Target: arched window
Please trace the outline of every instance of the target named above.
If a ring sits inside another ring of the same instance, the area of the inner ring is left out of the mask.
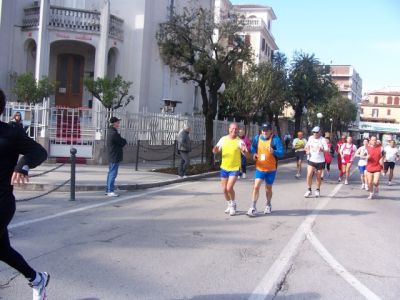
[[[376,95],[374,98],[374,104],[378,104],[378,98]]]
[[[399,97],[395,97],[394,100],[394,105],[399,105]]]
[[[390,95],[387,99],[387,103],[388,105],[392,105],[393,103],[392,97]]]

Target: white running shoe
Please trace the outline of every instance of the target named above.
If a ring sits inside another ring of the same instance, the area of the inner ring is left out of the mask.
[[[266,205],[266,207],[264,211],[264,214],[271,214],[272,212],[272,206],[270,205]]]
[[[315,197],[320,197],[320,190],[316,190],[315,193]]]
[[[233,205],[229,207],[229,214],[230,216],[234,216],[236,213],[236,207]]]
[[[299,179],[301,175],[298,173],[294,176],[298,179]]]
[[[250,217],[256,217],[258,213],[256,209],[252,207],[247,211],[247,215]]]
[[[242,179],[246,179],[247,175],[246,177],[246,173],[243,173],[242,175]]]
[[[361,186],[362,191],[363,190],[365,189],[365,185],[363,183]]]
[[[50,275],[48,273],[44,272],[39,272],[41,273],[38,273],[41,278],[40,282],[38,284],[34,285],[31,283],[29,283],[29,286],[31,286],[33,290],[33,300],[42,300],[46,299],[46,287],[48,284],[50,279]]]
[[[120,195],[114,192],[109,192],[107,195],[107,196],[112,197],[117,197]]]
[[[340,176],[338,179],[338,183],[339,183],[343,180],[342,179]]]
[[[368,191],[369,191],[369,188],[367,184],[365,184],[365,190]]]
[[[388,181],[388,186],[392,186],[392,182],[390,181]]]
[[[304,195],[304,197],[308,198],[309,197],[312,195],[312,191],[309,190],[308,189]]]
[[[346,178],[344,184],[347,185],[349,184],[347,179]]]
[[[229,214],[230,210],[230,207],[229,204],[224,212],[225,214]]]
[[[225,211],[223,211],[227,214],[231,213],[230,212],[230,207],[231,207],[228,203],[228,205]],[[236,211],[236,204],[233,205],[233,206]]]
[[[369,199],[367,200],[373,199],[374,194],[373,193],[369,193],[369,195],[367,199]]]

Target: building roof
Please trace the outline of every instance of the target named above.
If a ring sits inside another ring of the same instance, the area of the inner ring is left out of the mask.
[[[265,10],[269,11],[273,20],[276,20],[277,18],[272,8],[273,7],[261,5],[233,5],[234,9],[245,10],[252,10],[265,11]]]
[[[385,95],[400,96],[400,86],[388,86],[368,93],[368,95]]]

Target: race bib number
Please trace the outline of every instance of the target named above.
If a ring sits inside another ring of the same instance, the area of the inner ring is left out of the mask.
[[[265,154],[260,154],[260,159],[261,161],[265,161],[266,157]]]

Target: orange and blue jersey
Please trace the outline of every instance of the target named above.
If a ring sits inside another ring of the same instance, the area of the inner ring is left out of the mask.
[[[264,172],[273,171],[277,170],[277,159],[283,157],[284,153],[283,145],[279,137],[275,135],[271,135],[268,139],[265,139],[263,135],[256,135],[253,139],[251,147],[251,153],[256,154],[257,152],[258,158],[256,164],[256,169]],[[274,150],[272,154],[269,150],[270,146]]]

